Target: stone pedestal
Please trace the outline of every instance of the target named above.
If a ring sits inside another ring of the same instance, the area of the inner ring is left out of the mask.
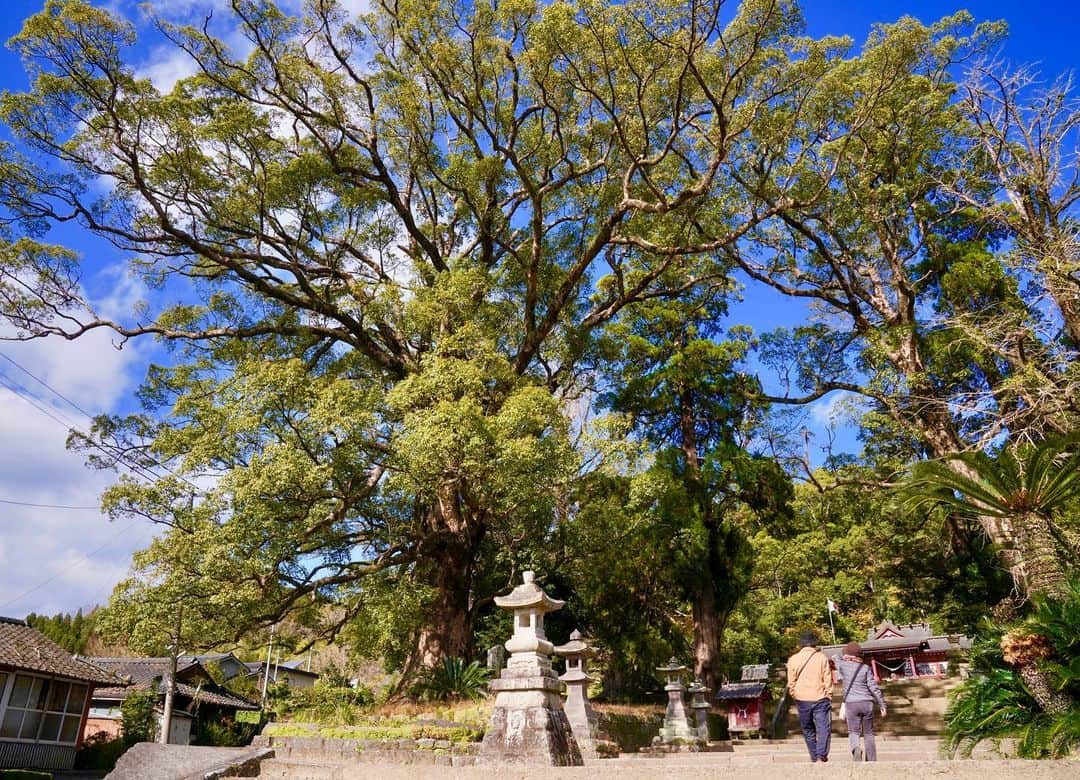
[[[664,722],[659,734],[654,740],[654,745],[668,745],[700,742],[696,730],[691,724],[685,704],[684,696],[686,689],[682,679],[688,670],[673,657],[667,666],[658,668],[657,671],[664,674],[666,681],[665,690],[668,696],[668,702]]]
[[[598,719],[589,702],[588,687],[592,679],[586,672],[586,659],[594,652],[583,640],[581,633],[575,630],[566,644],[554,648],[555,654],[565,659],[566,672],[558,678],[565,683],[567,693],[564,708],[583,758],[613,757],[618,755],[618,746],[599,730]]]
[[[707,743],[710,738],[708,717],[711,707],[707,695],[712,691],[697,679],[687,689],[691,697],[690,706],[692,713],[692,722],[698,738]]]
[[[543,627],[544,614],[561,609],[564,602],[551,599],[534,582],[533,572],[526,571],[522,583],[508,595],[494,599],[498,607],[514,611],[514,635],[504,644],[510,655],[506,666],[490,688],[496,695],[494,710],[480,749],[479,764],[509,763],[554,766],[582,765],[582,757],[562,704],[560,683],[551,665],[552,643],[547,640]]]

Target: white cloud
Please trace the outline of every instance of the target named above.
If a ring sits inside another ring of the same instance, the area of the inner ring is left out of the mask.
[[[811,404],[809,408],[810,419],[817,425],[823,427],[829,427],[837,424],[844,413],[843,403],[845,399],[845,394],[841,392],[834,392]]]
[[[112,473],[91,471],[84,464],[84,455],[67,451],[65,444],[70,426],[86,430],[90,420],[29,375],[39,378],[91,415],[124,410],[132,388],[143,372],[150,343],[130,341],[120,350],[116,335],[101,329],[72,342],[55,339],[0,343],[0,367],[0,487],[0,500],[72,507],[97,507],[102,491],[116,478]],[[116,581],[126,573],[131,552],[148,544],[154,529],[148,522],[129,527],[112,523],[96,509],[47,508],[0,503],[0,615],[22,616],[28,612],[52,613],[104,602]],[[104,274],[109,296],[97,302],[100,310],[113,316],[129,310],[143,290],[125,273],[111,269]]]
[[[185,51],[170,43],[155,47],[151,52],[148,59],[137,68],[136,73],[137,78],[149,78],[157,90],[163,94],[170,92],[177,81],[193,75],[198,72],[198,65]]]
[[[128,527],[112,523],[97,510],[46,508],[0,504],[0,614],[20,617],[31,611],[49,614],[104,602],[114,585],[127,570],[131,553],[149,542],[153,530],[147,522]],[[91,471],[83,465],[83,455],[65,450],[66,429],[8,389],[0,387],[0,436],[7,445],[0,449],[0,498],[11,501],[81,507],[96,505],[101,492],[114,479],[111,474]],[[35,402],[58,417],[73,417],[63,405],[40,398]]]

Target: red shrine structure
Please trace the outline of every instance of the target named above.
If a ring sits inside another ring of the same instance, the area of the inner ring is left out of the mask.
[[[871,665],[877,680],[900,678],[941,677],[947,674],[951,657],[971,649],[971,639],[961,635],[935,635],[928,623],[898,625],[886,620],[870,631],[866,640],[860,643],[864,661]],[[842,655],[844,644],[821,647],[833,663]]]
[[[716,693],[714,699],[726,712],[728,719],[728,732],[733,735],[742,733],[763,731],[765,726],[764,711],[765,703],[769,696],[767,681],[770,665],[746,665],[741,668],[741,681],[724,683]]]

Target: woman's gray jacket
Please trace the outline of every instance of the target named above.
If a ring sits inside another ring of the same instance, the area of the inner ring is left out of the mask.
[[[849,703],[863,701],[875,701],[880,708],[885,706],[883,695],[871,669],[870,665],[856,660],[851,660],[849,656],[844,656],[837,660],[838,676],[841,682],[840,689],[842,696],[844,691],[848,691],[845,701]]]

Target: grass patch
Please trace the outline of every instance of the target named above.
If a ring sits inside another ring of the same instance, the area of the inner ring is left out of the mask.
[[[312,737],[342,739],[375,740],[424,739],[447,740],[454,743],[479,742],[483,736],[483,730],[463,724],[444,721],[416,721],[397,723],[386,719],[371,724],[344,726],[292,723],[270,723],[263,730],[263,736],[278,737]]]

